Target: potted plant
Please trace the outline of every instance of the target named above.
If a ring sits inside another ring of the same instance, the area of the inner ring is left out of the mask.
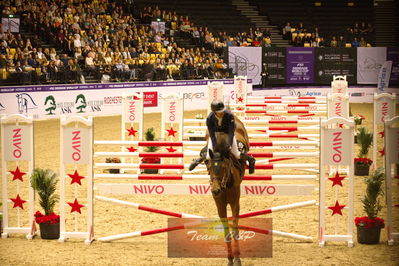
[[[358,126],[362,124],[362,121],[366,118],[362,115],[358,114],[353,117],[355,125],[355,129],[354,142],[357,143],[358,143],[357,140],[357,132],[358,132],[357,130]]]
[[[121,160],[119,158],[113,157],[115,158],[106,158],[106,163],[121,163]],[[109,169],[109,173],[118,173],[116,174],[120,173],[120,169]]]
[[[371,163],[372,165],[372,160],[368,159],[367,156],[370,148],[373,141],[373,135],[372,133],[368,131],[366,127],[360,127],[358,131],[357,138],[359,146],[360,144],[360,149],[358,155],[358,157],[354,159],[355,175],[360,176],[366,176],[369,174],[369,170]]]
[[[146,130],[144,136],[146,141],[154,141],[155,139],[155,133],[154,128],[151,127]],[[158,157],[146,157],[141,160],[145,165],[145,163],[150,164],[159,164],[160,162],[160,158]],[[160,149],[156,146],[148,146],[144,148],[145,153],[146,152],[155,152]],[[146,174],[156,174],[158,173],[158,169],[143,169],[143,171],[142,172]]]
[[[383,188],[382,188],[385,175],[382,168],[378,168],[378,169],[374,171],[372,175],[368,177],[365,181],[366,185],[366,194],[361,201],[363,205],[363,209],[367,216],[359,217],[355,217],[355,223],[357,227],[357,238],[359,243],[366,244],[375,244],[379,243],[381,228],[385,227],[384,220],[378,217],[377,216],[382,207],[380,201],[379,197],[383,195]]]
[[[43,215],[39,210],[35,214],[35,220],[38,225],[39,223],[41,238],[44,239],[58,239],[60,235],[60,216],[55,214],[53,210],[55,205],[58,200],[57,194],[55,196],[56,186],[58,181],[57,176],[51,169],[45,169],[35,168],[31,176],[31,185],[34,190],[38,193],[39,197],[39,203],[44,211]]]

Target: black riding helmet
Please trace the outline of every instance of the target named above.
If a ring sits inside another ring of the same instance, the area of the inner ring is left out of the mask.
[[[225,107],[223,102],[219,100],[213,100],[211,104],[211,108],[212,112],[219,112],[223,111]]]

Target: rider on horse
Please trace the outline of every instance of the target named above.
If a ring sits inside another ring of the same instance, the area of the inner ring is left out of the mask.
[[[237,142],[235,135],[236,124],[234,116],[229,110],[225,109],[224,102],[216,100],[211,103],[211,109],[212,111],[207,118],[206,123],[210,138],[207,149],[214,150],[217,142],[217,136],[222,133],[227,134],[228,138],[227,145],[228,143],[228,150],[233,154],[235,158],[248,161],[250,174],[254,173],[255,163],[255,159],[244,151],[243,153],[239,153]],[[189,167],[190,171],[194,169],[197,165],[205,160],[205,154],[201,151],[201,157],[193,160]]]

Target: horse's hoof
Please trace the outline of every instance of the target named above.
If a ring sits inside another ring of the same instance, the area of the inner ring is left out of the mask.
[[[236,266],[241,266],[241,259],[239,258],[234,258],[234,261],[233,265]]]
[[[234,264],[233,262],[233,258],[228,258],[228,262],[227,265],[229,266],[233,266]]]

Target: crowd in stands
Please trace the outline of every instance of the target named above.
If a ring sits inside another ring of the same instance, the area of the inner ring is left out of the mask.
[[[0,81],[9,78],[21,83],[79,83],[89,79],[96,81],[120,81],[224,78],[233,76],[231,70],[223,60],[223,49],[230,46],[259,46],[270,47],[272,43],[270,30],[257,28],[234,34],[223,32],[214,33],[204,26],[193,25],[188,16],[183,16],[171,11],[161,10],[157,7],[145,7],[139,11],[130,1],[102,0],[76,0],[72,1],[52,0],[0,0],[0,11],[2,15],[14,15],[20,18],[23,34],[3,30],[0,23]],[[294,30],[288,23],[284,30],[285,37],[293,41],[294,45],[302,44],[308,37],[313,46],[328,46],[318,33],[317,28],[309,35],[307,29],[301,24]],[[191,40],[191,47],[186,48],[179,45],[177,38]],[[353,36],[363,35],[363,24],[352,29]],[[300,40],[292,37],[296,34],[302,36],[303,32],[305,37]],[[341,46],[340,38],[336,46]],[[362,45],[361,36],[358,45]],[[369,26],[366,32],[370,32]]]
[[[305,27],[302,22],[295,26],[289,22],[281,29],[285,40],[289,40],[293,46],[304,47],[302,46],[315,47],[363,47],[372,46],[374,37],[374,26],[370,23],[362,22],[361,24],[357,23],[350,27],[348,27],[344,30],[336,35],[333,35],[326,37],[321,34],[318,27]]]

